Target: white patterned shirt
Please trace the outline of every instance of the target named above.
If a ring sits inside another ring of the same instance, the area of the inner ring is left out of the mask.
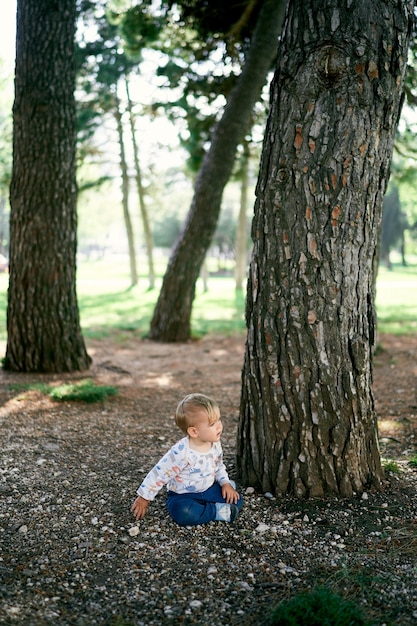
[[[223,454],[220,442],[214,442],[210,450],[205,453],[198,452],[189,448],[189,438],[186,436],[176,443],[160,460],[147,475],[138,489],[137,494],[147,500],[153,500],[162,487],[166,485],[167,490],[180,494],[196,492],[200,493],[210,488],[216,481],[222,486],[230,482],[226,468],[223,462]]]

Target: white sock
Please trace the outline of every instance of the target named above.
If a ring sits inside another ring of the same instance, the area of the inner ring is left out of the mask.
[[[215,516],[216,521],[221,521],[230,522],[231,518],[231,509],[229,504],[219,503],[215,503],[216,509],[216,518]]]

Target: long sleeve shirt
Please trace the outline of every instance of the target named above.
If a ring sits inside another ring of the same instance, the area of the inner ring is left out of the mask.
[[[152,469],[147,475],[138,489],[137,494],[148,500],[153,500],[162,487],[166,485],[167,490],[178,493],[204,492],[217,481],[221,486],[230,482],[226,468],[223,462],[223,454],[220,442],[214,442],[210,450],[204,454],[190,449],[188,437],[184,437],[171,448]]]

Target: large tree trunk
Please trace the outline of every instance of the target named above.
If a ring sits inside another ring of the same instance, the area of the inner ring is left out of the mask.
[[[281,14],[286,0],[264,0],[263,5],[253,37],[247,60],[235,88],[230,95],[222,117],[215,130],[209,150],[206,154],[197,178],[193,200],[186,222],[184,230],[177,243],[169,262],[151,323],[149,337],[154,340],[171,341],[185,341],[189,339],[191,330],[190,321],[196,281],[217,225],[223,191],[232,171],[236,150],[249,126],[253,106],[259,98],[277,48]]]
[[[74,47],[75,17],[75,0],[17,0],[17,38],[14,121],[13,166],[10,199],[11,207],[10,230],[10,276],[7,318],[8,341],[5,367],[14,371],[29,372],[60,372],[87,369],[91,361],[86,351],[80,328],[75,282],[76,266],[76,130],[74,94],[75,74]]]
[[[399,114],[412,17],[412,3],[403,0],[395,3],[379,0],[290,0],[278,62],[271,90],[271,107],[263,149],[252,234],[254,246],[248,283],[247,308],[247,336],[238,437],[238,470],[244,482],[278,494],[290,493],[300,497],[333,494],[349,496],[381,481],[382,474],[377,437],[377,423],[373,401],[371,360],[375,329],[373,262],[381,216],[382,200],[387,184],[395,130]]]

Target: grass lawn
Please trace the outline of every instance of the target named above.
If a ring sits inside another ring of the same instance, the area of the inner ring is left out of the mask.
[[[396,266],[390,271],[383,267],[379,269],[377,282],[376,305],[378,320],[378,330],[383,333],[402,334],[412,334],[417,332],[417,266],[413,265],[405,268],[401,266]]]
[[[78,270],[77,290],[83,333],[85,337],[101,337],[117,331],[123,341],[124,331],[133,331],[146,336],[161,282],[158,282],[156,289],[148,290],[147,281],[144,276],[140,277],[138,286],[130,287],[128,263],[101,260],[81,263]],[[391,272],[381,266],[378,277],[376,304],[378,318],[378,330],[384,333],[409,334],[417,332],[417,264],[404,268],[396,265]],[[193,309],[192,322],[193,335],[198,336],[211,332],[233,333],[245,331],[244,314],[244,294],[235,292],[233,278],[225,277],[210,277],[208,281],[208,291],[204,292],[202,280],[198,281]],[[8,276],[4,274],[0,276],[0,340],[6,340],[6,316]]]

